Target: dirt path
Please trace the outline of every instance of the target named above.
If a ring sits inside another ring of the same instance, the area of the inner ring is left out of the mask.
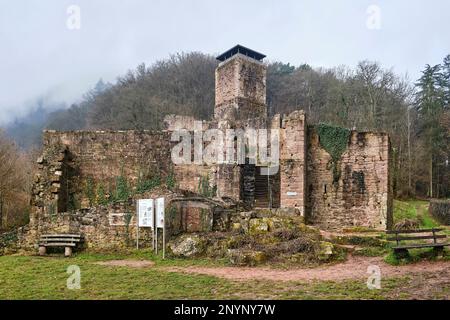
[[[103,261],[94,263],[96,264],[106,266],[119,267],[123,267],[142,268],[151,267],[155,265],[156,264],[152,261],[144,260],[111,260],[107,261]]]
[[[242,281],[243,280],[260,279],[280,281],[310,281],[315,280],[328,281],[335,281],[353,279],[360,279],[368,277],[367,268],[371,265],[376,265],[380,267],[382,277],[392,277],[413,274],[438,272],[447,276],[450,278],[450,262],[446,261],[441,261],[433,262],[425,261],[413,264],[402,266],[392,266],[385,263],[382,257],[354,257],[350,256],[346,262],[338,264],[309,269],[300,269],[298,268],[286,270],[273,269],[265,267],[199,267],[195,266],[187,267],[168,267],[162,269],[167,271],[210,275],[232,280]]]

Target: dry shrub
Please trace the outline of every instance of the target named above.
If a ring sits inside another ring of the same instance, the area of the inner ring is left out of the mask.
[[[260,249],[264,252],[269,256],[274,257],[281,254],[293,254],[301,252],[305,253],[309,253],[314,252],[315,247],[316,243],[309,235],[303,235],[305,236],[298,237],[294,239],[286,241],[271,245],[266,246]]]
[[[395,224],[393,228],[395,230],[415,230],[419,229],[420,223],[415,219],[402,219]]]
[[[279,239],[283,241],[286,241],[294,239],[298,237],[299,235],[299,230],[295,229],[287,229],[282,228],[274,230],[273,235],[274,236]]]

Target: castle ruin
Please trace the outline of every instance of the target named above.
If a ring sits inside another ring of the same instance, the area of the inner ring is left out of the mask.
[[[216,70],[214,119],[200,122],[191,117],[172,115],[165,118],[163,131],[81,131],[61,132],[46,130],[43,135],[43,154],[38,160],[39,169],[34,181],[30,229],[35,238],[44,232],[60,231],[85,233],[88,242],[98,245],[117,245],[120,241],[113,240],[134,224],[134,203],[108,205],[100,196],[108,197],[119,182],[117,177],[125,177],[129,189],[135,188],[145,176],[157,173],[160,180],[173,179],[175,192],[168,196],[167,205],[174,204],[171,212],[172,226],[184,232],[209,231],[225,226],[231,211],[249,211],[256,208],[283,211],[287,214],[301,217],[309,224],[327,230],[360,227],[384,230],[392,224],[392,190],[390,172],[390,143],[387,133],[359,132],[331,127],[322,126],[308,124],[306,114],[300,110],[288,114],[268,117],[266,99],[266,66],[262,61],[265,56],[242,46],[236,46],[218,57],[220,62]],[[172,161],[171,153],[178,141],[172,141],[174,131],[181,130],[194,134],[210,129],[249,129],[279,130],[279,165],[273,174],[263,176],[261,168],[247,157],[243,163],[220,163],[216,164],[196,163],[177,164]],[[336,145],[327,145],[325,139],[335,138],[340,135],[344,137],[344,149],[334,153]],[[200,192],[200,185],[211,192],[206,196]],[[146,237],[143,229],[140,236]],[[127,219],[127,212],[133,213]]]

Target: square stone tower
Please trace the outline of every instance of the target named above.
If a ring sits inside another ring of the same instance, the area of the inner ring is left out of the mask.
[[[227,121],[231,123],[231,125],[237,121],[245,121],[250,119],[261,118],[265,119],[267,117],[266,96],[266,67],[261,60],[266,56],[257,52],[239,45],[237,45],[216,58],[221,62],[215,72],[215,119],[220,122]]]
[[[261,60],[266,56],[240,45],[237,45],[217,57],[220,63],[215,72],[215,109],[214,115],[219,129],[224,130],[250,127],[255,129],[265,127],[267,118],[266,95],[266,67]],[[217,196],[224,198],[228,198],[238,201],[241,199],[241,187],[242,181],[241,166],[238,164],[218,164],[216,170]]]

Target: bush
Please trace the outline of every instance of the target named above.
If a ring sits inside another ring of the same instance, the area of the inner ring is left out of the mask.
[[[393,229],[396,230],[415,230],[419,229],[420,223],[417,219],[402,219],[394,225]]]

